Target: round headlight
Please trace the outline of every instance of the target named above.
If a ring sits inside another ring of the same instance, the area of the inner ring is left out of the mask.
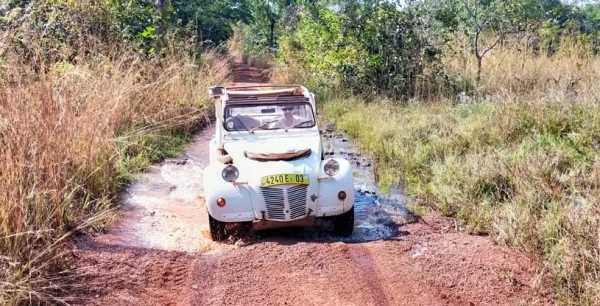
[[[239,176],[239,172],[237,168],[236,167],[232,165],[229,165],[223,169],[222,174],[223,179],[228,182],[233,182],[237,180]]]
[[[332,159],[331,158],[324,166],[324,172],[329,176],[333,176],[337,174],[339,170],[339,164],[336,160]]]

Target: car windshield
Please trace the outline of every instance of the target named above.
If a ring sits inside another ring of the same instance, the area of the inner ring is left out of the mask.
[[[224,114],[224,128],[229,131],[248,131],[253,132],[260,129],[267,130],[298,128],[310,128],[316,125],[313,109],[309,103],[275,103],[273,104],[250,104],[230,105],[226,106]]]

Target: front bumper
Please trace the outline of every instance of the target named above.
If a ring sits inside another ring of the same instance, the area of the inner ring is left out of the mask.
[[[212,217],[223,222],[252,222],[257,221],[255,227],[263,228],[310,225],[315,222],[309,217],[321,217],[338,215],[352,209],[354,201],[354,190],[351,167],[347,161],[342,159],[339,173],[333,177],[329,177],[323,174],[318,175],[310,175],[310,185],[279,185],[268,187],[260,187],[259,180],[254,180],[254,184],[241,181],[234,183],[227,183],[220,178],[221,167],[206,167],[205,172],[204,189],[207,209]],[[346,199],[341,200],[337,197],[340,190],[346,193]],[[216,203],[219,198],[225,199],[226,205],[220,207]]]
[[[310,226],[314,225],[316,220],[315,216],[310,216],[308,217],[290,221],[283,221],[261,220],[257,220],[253,221],[252,226],[254,230],[261,230],[277,228],[293,227],[297,227]]]

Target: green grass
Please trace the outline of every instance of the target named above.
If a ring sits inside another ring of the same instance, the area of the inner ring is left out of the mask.
[[[119,137],[117,141],[117,146],[121,156],[117,165],[117,175],[124,183],[134,179],[135,174],[147,169],[150,165],[166,158],[178,157],[191,139],[190,131],[166,131],[159,131],[139,133],[132,133],[128,136]]]
[[[441,65],[450,82],[462,86],[442,88],[426,75],[422,75],[422,92],[435,92],[437,96],[415,96],[403,101],[384,100],[374,95],[364,101],[352,96],[351,88],[332,88],[336,82],[319,83],[319,75],[331,76],[323,71],[309,71],[304,60],[291,52],[286,53],[272,70],[273,79],[280,83],[300,83],[317,92],[317,102],[322,115],[356,139],[375,159],[374,168],[376,177],[384,191],[394,184],[401,184],[413,202],[409,205],[417,212],[419,206],[436,208],[445,214],[456,218],[468,233],[487,234],[498,243],[516,247],[538,259],[552,280],[561,305],[599,305],[600,291],[600,131],[600,57],[585,52],[575,44],[564,44],[556,54],[547,56],[531,49],[529,44],[519,40],[495,48],[484,58],[481,82],[473,81],[478,67],[470,48],[470,40],[465,37],[454,41],[442,55]],[[457,87],[465,91],[456,95]]]
[[[549,271],[562,304],[592,305],[600,299],[600,244],[600,208],[599,204],[600,157],[598,150],[600,143],[600,101],[542,102],[484,102],[459,105],[442,102],[427,104],[396,105],[388,102],[364,102],[352,98],[348,99],[333,99],[322,104],[323,115],[337,122],[339,128],[358,140],[375,157],[377,174],[382,185],[402,184],[410,195],[424,203],[435,206],[446,215],[456,217],[468,233],[488,234],[499,243],[518,247],[539,258]]]

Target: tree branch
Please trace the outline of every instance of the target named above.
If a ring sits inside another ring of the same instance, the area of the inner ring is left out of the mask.
[[[482,57],[488,52],[492,50],[498,43],[508,35],[512,34],[516,34],[522,32],[522,30],[517,30],[513,31],[501,32],[494,43],[485,49],[481,56]]]

